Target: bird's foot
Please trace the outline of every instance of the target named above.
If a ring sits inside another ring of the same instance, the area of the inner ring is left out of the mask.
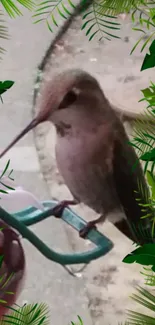
[[[68,205],[75,205],[78,203],[74,200],[65,200],[63,201],[62,201],[55,206],[55,207],[51,209],[51,214],[57,218],[61,218],[64,210],[67,206],[68,208]]]
[[[84,225],[84,229],[83,227],[79,232],[79,236],[84,239],[85,239],[85,238],[88,234],[90,230],[95,229],[96,229],[95,223],[97,222],[95,221],[91,221],[87,223],[85,227]]]

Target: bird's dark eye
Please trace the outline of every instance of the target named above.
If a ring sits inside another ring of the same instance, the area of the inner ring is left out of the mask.
[[[71,105],[75,102],[77,98],[77,94],[73,91],[69,91],[65,96],[60,104],[58,109],[63,109]]]

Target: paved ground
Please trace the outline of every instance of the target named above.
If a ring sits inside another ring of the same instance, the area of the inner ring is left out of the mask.
[[[97,77],[110,101],[119,108],[123,108],[131,113],[136,113],[143,110],[144,106],[139,104],[138,101],[141,97],[140,89],[147,87],[149,79],[153,79],[153,69],[144,72],[140,72],[142,57],[138,48],[133,56],[129,56],[130,51],[135,43],[138,36],[136,33],[131,32],[131,26],[128,19],[124,24],[121,33],[122,40],[116,41],[97,43],[97,39],[90,43],[84,34],[80,29],[82,23],[81,17],[77,17],[61,40],[56,44],[55,48],[50,57],[44,71],[43,79],[53,78],[55,73],[66,68],[77,67],[83,68]],[[141,308],[130,300],[129,297],[133,291],[136,284],[143,284],[144,280],[139,273],[140,268],[136,265],[126,265],[122,263],[122,258],[133,249],[131,242],[108,222],[99,228],[114,242],[115,246],[113,250],[106,256],[92,263],[83,273],[86,283],[87,292],[89,300],[89,306],[94,325],[102,325],[117,324],[122,322],[126,319],[125,310],[131,308],[145,312],[144,308]],[[35,130],[35,139],[43,173],[49,187],[51,197],[56,198],[59,200],[69,198],[70,194],[59,174],[56,165],[54,152],[55,138],[55,130],[49,123],[45,123]],[[89,243],[78,239],[78,234],[68,227],[67,230],[69,240],[74,250],[76,251],[88,249]],[[82,217],[88,220],[95,217],[93,212],[82,205],[74,208]],[[132,129],[130,125],[126,125],[129,133]],[[37,112],[37,106],[34,111]]]
[[[10,141],[31,119],[31,114],[33,87],[37,67],[41,59],[54,36],[47,30],[46,26],[41,25],[32,25],[32,20],[29,15],[25,12],[24,16],[15,20],[8,19],[8,22],[12,39],[6,43],[7,51],[1,64],[1,80],[10,79],[15,81],[15,85],[3,96],[4,103],[1,107],[0,129],[1,131],[0,144],[1,151]],[[23,243],[25,249],[27,260],[27,276],[24,290],[20,296],[19,303],[23,301],[34,302],[47,302],[50,308],[51,314],[51,324],[62,325],[69,324],[71,320],[75,320],[78,313],[84,320],[85,324],[92,324],[88,308],[88,301],[85,292],[84,280],[70,277],[60,266],[48,261],[42,256],[28,243]],[[0,168],[3,168],[8,158],[11,158],[11,166],[14,170],[15,179],[17,184],[22,186],[31,191],[41,200],[50,198],[46,184],[40,171],[40,166],[34,143],[33,132],[26,137],[0,161]],[[69,251],[70,249],[67,237],[63,229],[63,225],[53,220],[46,220],[45,222],[31,228],[36,233],[52,247],[61,251]]]

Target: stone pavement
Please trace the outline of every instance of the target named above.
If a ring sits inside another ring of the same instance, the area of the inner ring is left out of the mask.
[[[1,107],[0,129],[1,131],[0,144],[1,151],[23,127],[29,122],[32,117],[31,112],[34,82],[36,75],[36,69],[49,45],[55,35],[50,33],[44,24],[33,25],[31,15],[24,10],[24,17],[19,17],[14,20],[8,18],[7,23],[9,27],[12,39],[6,42],[7,51],[1,63],[1,80],[11,79],[15,81],[14,85],[3,97],[4,103]],[[51,316],[51,324],[60,325],[69,324],[71,320],[76,321],[78,313],[83,319],[86,324],[92,324],[88,308],[88,301],[85,292],[85,285],[83,279],[74,278],[68,275],[61,266],[47,260],[38,252],[24,239],[23,244],[25,250],[27,263],[27,275],[24,289],[18,301],[21,305],[23,301],[32,302],[45,302],[49,305]],[[0,168],[3,169],[8,159],[11,159],[11,166],[14,170],[15,183],[34,193],[40,200],[50,199],[49,192],[40,169],[40,165],[34,142],[33,132],[32,132],[22,140],[0,160]],[[59,223],[51,219],[32,227],[32,230],[53,248],[62,251],[69,252],[70,248],[67,237],[64,231],[62,223]]]
[[[143,111],[143,106],[137,102],[141,97],[140,90],[148,86],[148,81],[153,78],[153,69],[148,71],[140,72],[142,60],[142,55],[139,49],[131,56],[129,56],[131,49],[135,43],[138,35],[131,31],[131,25],[129,20],[123,22],[123,27],[120,33],[123,40],[114,40],[107,42],[98,43],[96,40],[89,42],[83,31],[80,30],[82,22],[80,17],[76,17],[63,37],[55,46],[44,69],[43,79],[53,78],[58,71],[73,67],[80,67],[91,73],[97,77],[110,101],[121,110],[129,113],[134,116],[138,113]],[[104,223],[99,229],[112,240],[115,246],[110,253],[90,264],[83,274],[86,284],[90,310],[94,325],[107,325],[111,324],[115,325],[125,321],[126,317],[126,309],[131,309],[143,312],[148,312],[136,304],[129,297],[134,291],[135,285],[144,283],[144,277],[138,273],[143,269],[136,265],[126,265],[122,263],[123,257],[133,250],[132,242],[123,235],[108,222]],[[50,191],[51,197],[60,200],[70,198],[71,196],[62,179],[58,172],[55,160],[54,148],[55,142],[55,131],[53,126],[48,123],[44,123],[36,128],[35,132],[35,140],[43,173],[48,185]],[[66,229],[70,243],[75,251],[85,250],[92,246],[86,241],[80,240],[77,233],[68,227]],[[94,212],[82,205],[73,208],[80,216],[88,220],[95,218]],[[132,133],[132,127],[126,123],[128,133]],[[37,107],[35,107],[33,112],[37,113]]]

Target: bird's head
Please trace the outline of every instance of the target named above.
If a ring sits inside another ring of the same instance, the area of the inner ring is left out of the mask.
[[[50,121],[57,126],[60,122],[67,123],[75,123],[80,115],[81,122],[82,121],[81,117],[90,115],[92,120],[96,111],[101,109],[103,105],[103,99],[107,104],[107,101],[96,79],[86,72],[82,70],[78,69],[72,70],[66,70],[59,74],[52,80],[45,82],[41,91],[41,95],[39,96],[37,104],[39,112],[37,116],[22,130],[10,144],[0,155],[0,158],[27,133],[34,128],[39,124],[45,121]],[[102,101],[102,105],[100,105],[100,98]]]

